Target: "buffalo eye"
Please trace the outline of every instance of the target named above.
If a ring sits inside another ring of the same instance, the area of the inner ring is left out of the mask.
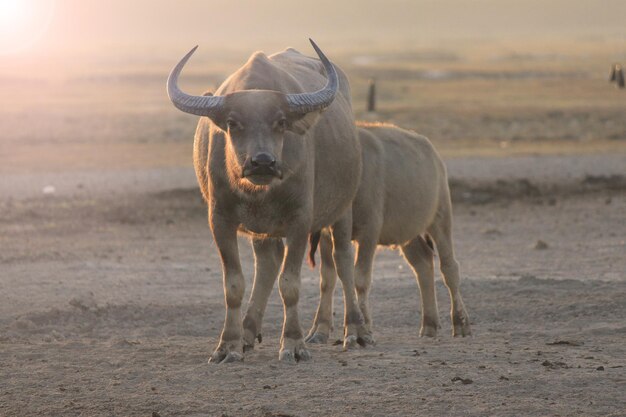
[[[283,119],[279,119],[276,123],[276,126],[278,130],[283,131],[287,128],[288,124],[287,120],[285,118],[281,118]]]
[[[229,130],[234,130],[239,128],[240,124],[236,121],[232,119],[228,119],[226,122],[226,125]]]

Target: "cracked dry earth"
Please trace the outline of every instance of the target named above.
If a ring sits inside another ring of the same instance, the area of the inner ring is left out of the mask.
[[[0,416],[58,415],[183,416],[396,416],[419,415],[472,416],[623,416],[626,412],[626,261],[625,240],[626,195],[623,190],[602,189],[582,194],[552,194],[520,198],[501,197],[477,203],[462,200],[455,205],[455,239],[463,277],[462,292],[472,320],[474,337],[462,339],[451,338],[448,295],[439,278],[437,288],[442,327],[437,339],[418,338],[419,302],[416,283],[404,261],[392,250],[378,253],[371,297],[377,346],[346,352],[336,345],[311,346],[312,361],[291,366],[277,362],[282,309],[276,288],[272,295],[265,319],[263,343],[246,355],[244,362],[220,366],[207,365],[208,356],[216,344],[224,315],[220,265],[206,225],[206,210],[196,189],[180,189],[154,193],[51,197],[0,201]],[[305,331],[311,323],[318,296],[317,272],[304,267],[300,308]],[[245,240],[240,243],[249,291],[253,257]],[[334,341],[340,334],[341,296],[337,290]]]

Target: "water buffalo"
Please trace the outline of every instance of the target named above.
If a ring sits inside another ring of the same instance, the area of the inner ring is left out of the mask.
[[[198,123],[194,143],[194,164],[201,191],[208,204],[209,222],[222,263],[226,310],[225,324],[218,345],[209,362],[229,362],[243,359],[244,347],[252,347],[261,333],[261,323],[268,296],[278,275],[280,293],[284,307],[284,319],[279,359],[290,362],[309,359],[297,312],[300,284],[300,272],[310,232],[329,228],[335,243],[332,255],[345,291],[345,345],[354,345],[359,337],[367,336],[354,289],[354,270],[351,237],[352,220],[350,206],[357,190],[361,173],[361,153],[352,111],[349,83],[344,73],[333,65],[311,40],[320,60],[305,56],[291,48],[268,57],[260,52],[253,54],[245,65],[229,76],[213,95],[193,96],[182,92],[177,85],[178,77],[195,47],[178,63],[168,78],[168,94],[174,105],[184,112],[202,116]],[[251,237],[255,258],[255,277],[246,316],[241,320],[241,308],[245,284],[239,258],[237,233]]]
[[[460,293],[459,280],[459,265],[455,258],[451,233],[452,213],[449,188],[445,166],[430,142],[425,137],[390,125],[359,123],[359,134],[362,150],[363,167],[361,183],[352,207],[353,224],[352,237],[358,247],[356,261],[355,280],[359,304],[364,317],[367,330],[371,333],[372,320],[368,300],[372,277],[372,267],[377,245],[399,247],[416,276],[421,295],[422,318],[420,336],[436,336],[439,320],[435,292],[433,258],[435,242],[440,261],[440,267],[451,298],[451,314],[454,336],[470,336],[470,322]],[[306,341],[312,343],[326,343],[332,326],[332,296],[336,281],[336,273],[332,256],[332,242],[328,233],[323,232],[320,239],[321,265],[320,302],[314,322]],[[316,241],[314,236],[309,257],[314,257]]]

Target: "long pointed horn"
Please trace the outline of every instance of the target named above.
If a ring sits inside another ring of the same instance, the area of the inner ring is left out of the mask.
[[[211,116],[223,106],[224,98],[220,96],[197,96],[189,95],[180,90],[177,84],[179,76],[183,68],[191,56],[199,46],[196,46],[188,52],[173,69],[170,74],[167,81],[167,89],[168,95],[174,106],[184,112],[200,116]]]
[[[296,113],[307,113],[315,111],[322,110],[330,105],[335,98],[338,88],[338,75],[333,65],[324,54],[312,39],[309,39],[319,58],[324,66],[328,79],[325,87],[315,92],[310,93],[292,94],[288,94],[286,98],[291,110]]]

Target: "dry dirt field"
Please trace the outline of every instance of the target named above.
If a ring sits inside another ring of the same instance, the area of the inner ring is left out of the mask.
[[[626,124],[626,96],[605,83],[604,69],[553,56],[521,65],[517,56],[480,64],[460,58],[411,56],[412,61],[361,68],[358,57],[343,57],[349,74],[354,76],[355,106],[360,117],[367,78],[374,72],[381,85],[380,117],[429,135],[447,160],[454,199],[454,235],[463,278],[462,289],[475,334],[465,339],[452,339],[447,292],[438,277],[438,296],[442,327],[438,339],[418,338],[420,314],[417,284],[405,263],[394,251],[379,251],[371,297],[377,346],[345,352],[338,345],[311,346],[313,361],[290,366],[277,362],[282,310],[277,290],[272,295],[265,320],[263,341],[238,364],[208,365],[207,360],[218,339],[224,313],[220,266],[207,224],[206,213],[191,168],[191,140],[195,119],[173,111],[164,99],[162,79],[139,76],[43,83],[24,91],[19,83],[0,80],[9,93],[24,92],[0,113],[0,379],[0,416],[409,416],[626,416]],[[318,297],[318,271],[303,267],[300,313],[305,329],[311,324]],[[240,246],[249,290],[253,259],[246,240]],[[452,72],[442,79],[410,76],[434,68]],[[336,311],[342,311],[340,291],[336,291]]]
[[[403,260],[394,252],[384,251],[378,255],[372,298],[378,344],[371,348],[342,353],[340,346],[312,346],[313,361],[287,367],[276,360],[283,310],[276,290],[272,296],[265,322],[263,343],[240,364],[212,366],[205,363],[218,338],[224,314],[220,266],[206,224],[205,209],[196,188],[182,188],[143,193],[89,194],[84,184],[75,195],[2,200],[0,227],[0,375],[0,415],[227,415],[231,416],[386,415],[624,415],[626,374],[626,298],[624,226],[626,203],[623,182],[590,175],[575,189],[553,186],[540,191],[519,180],[503,178],[500,184],[454,181],[457,251],[464,272],[463,292],[472,318],[474,337],[466,339],[451,338],[447,294],[442,284],[437,288],[443,327],[437,340],[418,338],[419,311],[417,287]],[[317,272],[304,268],[301,304],[304,327],[310,324],[317,298]],[[488,160],[451,160],[451,172],[462,172],[475,164],[484,167]],[[246,241],[240,242],[248,278],[251,274],[252,258]],[[537,240],[546,241],[548,249],[534,249]],[[502,191],[518,186],[517,198]],[[341,311],[341,298],[336,294],[337,311]]]

